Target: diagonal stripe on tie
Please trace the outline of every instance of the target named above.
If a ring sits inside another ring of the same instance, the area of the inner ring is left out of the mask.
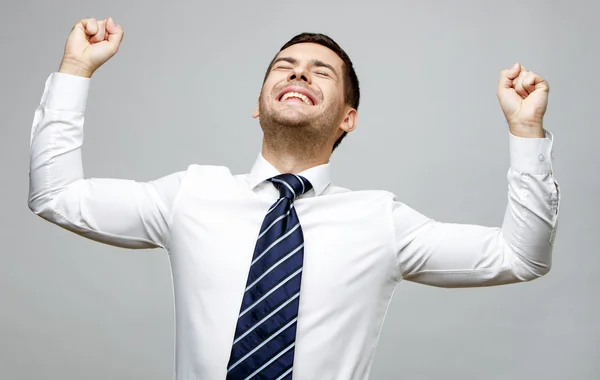
[[[272,265],[259,276],[258,278],[248,285],[245,291],[247,291],[261,280],[271,272],[277,268],[277,266],[283,263],[293,255],[297,252],[304,247],[304,243],[302,243],[296,248],[278,261]]]
[[[268,297],[278,290],[284,285],[286,284],[299,275],[302,270],[302,268],[300,268],[290,275],[283,280],[270,290],[264,295],[252,304],[240,312],[240,317],[247,313],[247,312],[251,310],[262,302]]]
[[[241,335],[234,340],[234,344],[235,344],[243,338],[253,331],[263,323],[286,306],[295,300],[299,297],[299,293],[296,293],[296,294],[279,306],[273,311],[261,320],[255,324]]]
[[[256,378],[287,379],[292,377],[296,330],[299,305],[301,301],[300,291],[304,250],[304,239],[300,222],[293,203],[297,197],[312,189],[312,185],[303,177],[292,174],[283,174],[268,180],[280,191],[280,197],[267,211],[258,236],[245,287],[231,350],[227,371],[227,380]]]
[[[283,241],[300,227],[300,224],[298,223],[282,235],[280,236],[266,248],[255,257],[251,264],[253,265],[254,264],[259,260],[270,250],[276,245]]]
[[[268,342],[277,337],[286,330],[296,323],[297,319],[298,318],[294,318],[293,320],[289,322],[267,338],[265,339],[259,344],[255,347],[243,357],[229,367],[228,370],[232,370],[234,368],[255,352],[268,343]]]
[[[289,210],[284,214],[275,219],[271,224],[262,231],[258,237],[258,239],[259,239],[265,235],[272,227],[276,225],[276,223],[280,221],[290,215],[291,211],[291,208],[293,208],[293,203],[290,207],[290,210]]]
[[[266,368],[283,355],[294,348],[295,344],[296,343],[291,343],[290,345],[285,348],[266,362],[266,363],[256,370],[246,378],[248,380]],[[293,352],[292,355],[293,356]]]
[[[292,368],[290,368],[288,369],[276,379],[274,380],[281,380],[285,378],[287,376],[291,374],[292,370]],[[291,379],[291,376],[290,377]]]

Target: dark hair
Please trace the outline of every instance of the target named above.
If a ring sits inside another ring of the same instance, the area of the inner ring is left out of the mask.
[[[324,34],[316,33],[302,33],[295,36],[281,47],[280,52],[293,45],[300,43],[314,43],[319,44],[328,48],[337,54],[343,61],[343,74],[344,96],[346,104],[358,110],[360,95],[359,81],[353,66],[352,62],[346,52],[332,39]],[[334,151],[348,133],[345,130],[338,140],[332,146]],[[276,58],[277,54],[270,63],[265,76],[265,81],[269,73]]]

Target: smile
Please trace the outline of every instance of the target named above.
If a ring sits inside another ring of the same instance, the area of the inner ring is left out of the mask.
[[[308,105],[313,105],[312,101],[305,95],[295,92],[288,92],[281,97],[280,101],[283,102],[287,100],[292,100],[297,99],[302,101]]]
[[[310,92],[304,88],[299,86],[292,86],[283,90],[278,96],[278,100],[281,102],[295,102],[308,105],[313,106],[317,104],[316,100]]]

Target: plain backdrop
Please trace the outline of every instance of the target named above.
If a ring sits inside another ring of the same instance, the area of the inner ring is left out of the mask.
[[[551,89],[545,127],[554,133],[554,169],[563,194],[551,273],[535,282],[491,288],[446,290],[408,283],[400,284],[386,319],[370,379],[567,379],[600,379],[600,257],[598,247],[599,178],[598,75],[599,3],[595,1],[326,1],[234,1],[138,1],[2,0],[0,11],[2,18],[0,74],[1,255],[0,266],[0,379],[169,379],[173,364],[173,301],[168,256],[163,250],[124,250],[86,240],[39,219],[27,208],[29,139],[32,120],[48,75],[58,68],[66,39],[73,25],[82,18],[112,16],[126,31],[120,52],[93,76],[86,116],[84,151],[85,176],[150,180],[185,168],[191,163],[227,165],[236,173],[248,172],[260,149],[261,131],[252,114],[268,62],[284,42],[301,31],[324,32],[338,41],[354,61],[362,87],[358,127],[332,156],[334,183],[353,189],[384,189],[396,193],[401,201],[436,220],[497,226],[502,222],[507,197],[508,129],[495,95],[499,72],[517,61],[548,79]]]

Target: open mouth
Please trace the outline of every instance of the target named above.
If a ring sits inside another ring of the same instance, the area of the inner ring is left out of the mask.
[[[301,88],[288,88],[281,93],[278,98],[280,102],[293,102],[302,103],[311,106],[315,106],[316,102],[312,95],[305,90]]]

